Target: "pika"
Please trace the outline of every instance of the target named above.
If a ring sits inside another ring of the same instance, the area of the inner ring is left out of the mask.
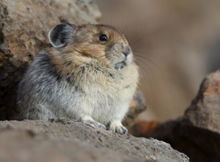
[[[41,120],[59,119],[78,120],[93,127],[104,128],[120,134],[127,133],[127,129],[122,125],[122,121],[126,114],[129,108],[129,104],[136,90],[139,76],[138,68],[134,61],[133,54],[128,42],[124,35],[119,32],[113,27],[107,25],[95,24],[88,24],[77,26],[73,24],[66,23],[62,23],[55,26],[49,31],[48,36],[49,41],[52,46],[47,48],[36,57],[30,65],[22,80],[19,84],[17,96],[17,103],[20,114],[20,118],[24,119]]]

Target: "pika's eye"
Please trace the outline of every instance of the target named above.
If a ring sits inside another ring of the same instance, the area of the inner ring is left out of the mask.
[[[102,34],[99,36],[99,40],[104,42],[105,41],[109,40],[108,39],[107,35],[106,34]]]

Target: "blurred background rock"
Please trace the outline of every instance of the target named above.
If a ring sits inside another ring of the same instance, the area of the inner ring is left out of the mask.
[[[169,119],[173,119],[181,115],[188,106],[196,94],[200,83],[205,74],[215,70],[220,67],[220,0],[183,0],[185,1],[177,0],[97,0],[100,9],[102,13],[100,23],[110,24],[117,27],[120,30],[128,37],[137,61],[140,67],[141,79],[140,87],[144,93],[149,109],[139,117],[146,120],[155,120],[164,121]]]

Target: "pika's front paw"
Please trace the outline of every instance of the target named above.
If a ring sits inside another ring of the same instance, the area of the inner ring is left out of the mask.
[[[92,120],[89,120],[82,122],[85,123],[85,124],[90,126],[94,128],[99,128],[106,129],[106,126],[98,122]]]
[[[117,121],[114,121],[110,122],[108,129],[109,130],[110,130],[116,133],[123,134],[127,134],[128,132],[127,128],[124,127],[121,123],[122,122]]]
[[[105,125],[95,121],[95,120],[90,117],[86,116],[87,117],[81,117],[79,121],[91,127],[96,128],[106,129],[106,126]]]

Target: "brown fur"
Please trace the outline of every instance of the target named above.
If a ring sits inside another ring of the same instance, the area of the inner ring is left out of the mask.
[[[115,42],[121,42],[127,44],[128,44],[127,40],[124,35],[119,32],[113,27],[106,25],[94,25],[88,24],[90,25],[83,25],[78,27],[76,31],[76,35],[74,41],[74,43],[63,48],[59,49],[54,48],[50,48],[46,49],[51,61],[51,63],[55,65],[55,70],[60,74],[63,76],[70,74],[78,68],[83,65],[87,63],[91,63],[92,62],[97,63],[104,68],[108,68],[109,61],[107,57],[106,56],[106,51],[108,51]],[[100,34],[105,34],[109,37],[107,42],[102,42],[98,39]]]

